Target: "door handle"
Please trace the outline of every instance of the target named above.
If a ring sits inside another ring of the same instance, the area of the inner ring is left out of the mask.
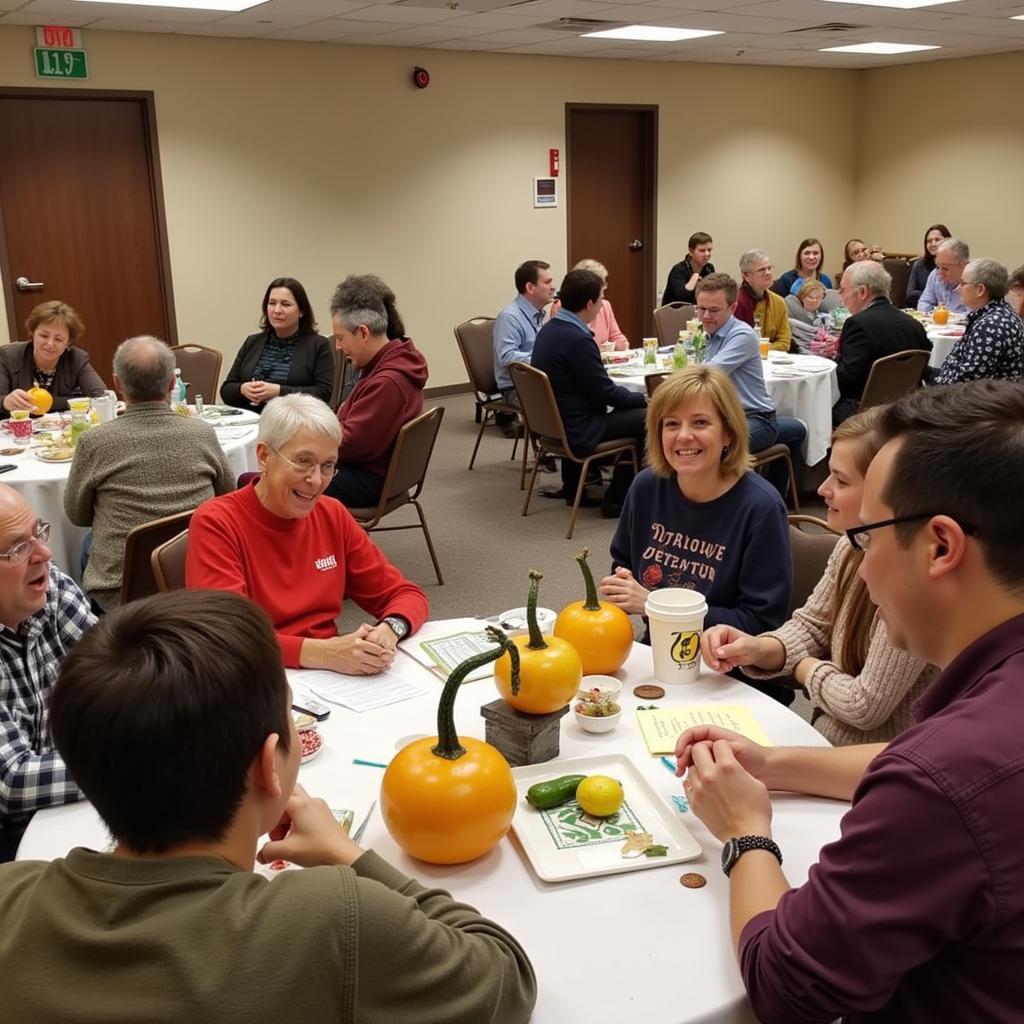
[[[15,285],[19,291],[24,291],[39,290],[45,287],[45,282],[36,282],[30,281],[26,276],[21,276],[16,279]]]
[[[628,246],[630,250],[635,251],[640,251],[643,247],[643,242],[638,239],[634,239]]]

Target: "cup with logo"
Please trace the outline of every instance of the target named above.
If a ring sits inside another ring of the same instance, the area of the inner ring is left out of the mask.
[[[682,588],[666,588],[652,591],[645,601],[645,614],[649,621],[655,678],[663,684],[696,682],[700,672],[700,640],[707,611],[706,599],[698,591]]]

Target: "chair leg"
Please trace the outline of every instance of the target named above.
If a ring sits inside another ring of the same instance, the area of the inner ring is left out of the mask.
[[[520,491],[524,490],[528,458],[528,454],[532,447],[532,436],[527,428],[524,438],[524,446],[522,456],[522,462],[520,478]]]
[[[417,500],[413,499],[411,502],[416,508],[429,552],[435,571],[439,585],[444,585],[444,580],[439,565],[436,553],[422,508]]]
[[[792,497],[794,512],[796,514],[800,514],[800,509],[798,491],[793,464],[791,459],[787,457],[786,462],[788,472],[790,489]]]
[[[476,441],[469,464],[469,469],[472,470],[474,465],[475,460],[483,434],[488,422],[488,415],[484,415],[481,419],[477,419],[480,423],[480,428],[477,435]]]
[[[583,461],[580,472],[579,480],[572,509],[568,530],[566,536],[568,540],[572,538],[582,496],[585,488],[587,471],[590,465],[591,459],[588,458]]]
[[[542,443],[538,450],[538,456],[535,460],[521,515],[524,517],[527,515],[539,467],[540,461],[539,454],[545,450]]]

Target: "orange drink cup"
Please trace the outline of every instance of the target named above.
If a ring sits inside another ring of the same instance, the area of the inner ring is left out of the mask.
[[[769,339],[761,337],[759,342],[760,346],[760,355],[762,359],[767,359],[771,344]]]

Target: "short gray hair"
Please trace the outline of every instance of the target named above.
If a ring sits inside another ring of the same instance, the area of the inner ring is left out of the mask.
[[[587,270],[597,274],[603,281],[607,281],[608,273],[607,268],[602,264],[596,260],[591,258],[584,258],[575,264],[572,270]]]
[[[970,258],[970,253],[968,244],[956,238],[947,238],[939,246],[937,252],[944,251],[949,253],[955,257],[958,261],[966,263]]]
[[[866,287],[869,293],[875,296],[889,297],[891,293],[892,278],[882,265],[873,260],[863,260],[851,264],[844,273],[854,287]]]
[[[329,437],[340,447],[342,434],[338,419],[327,404],[311,395],[300,393],[294,393],[274,398],[268,402],[260,417],[258,440],[279,451],[295,434],[304,429],[324,434]]]
[[[124,340],[116,349],[113,360],[113,370],[121,385],[126,401],[136,402],[155,401],[166,401],[175,372],[176,361],[174,354],[163,340],[149,335],[141,335]]]
[[[744,252],[740,257],[739,266],[742,273],[747,273],[751,271],[756,263],[769,258],[768,253],[762,249],[752,249]]]
[[[1009,288],[1009,273],[1006,267],[997,261],[986,258],[977,258],[970,261],[965,268],[964,273],[970,275],[972,283],[984,286],[990,299],[999,300],[1004,298]]]
[[[380,289],[380,279],[372,275],[350,275],[337,286],[331,300],[330,309],[332,316],[338,316],[348,331],[354,331],[358,325],[365,325],[372,335],[386,334],[388,323],[387,310]]]

